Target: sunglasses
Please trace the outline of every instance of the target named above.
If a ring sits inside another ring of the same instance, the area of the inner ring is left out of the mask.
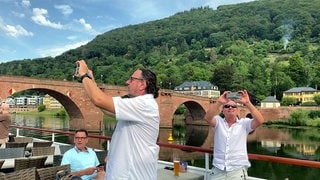
[[[224,108],[237,108],[237,105],[232,105],[226,104],[225,103]]]

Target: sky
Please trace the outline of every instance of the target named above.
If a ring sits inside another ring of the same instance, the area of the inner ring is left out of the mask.
[[[0,63],[15,60],[32,59],[46,57],[50,56],[54,57],[70,50],[86,44],[94,39],[97,35],[102,34],[111,30],[129,25],[133,25],[165,18],[173,15],[179,12],[187,11],[192,8],[205,7],[216,9],[219,5],[234,4],[253,1],[254,0],[0,0]]]

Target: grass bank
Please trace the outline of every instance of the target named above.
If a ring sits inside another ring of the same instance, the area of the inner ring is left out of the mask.
[[[16,112],[16,114],[29,115],[38,115],[49,116],[53,116],[58,114],[66,110],[63,108],[59,108],[61,109],[47,109],[41,112],[35,111],[24,111]]]

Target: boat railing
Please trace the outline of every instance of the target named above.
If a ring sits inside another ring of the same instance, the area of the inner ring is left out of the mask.
[[[320,162],[318,161],[305,160],[290,158],[281,157],[266,155],[255,154],[249,153],[248,155],[250,160],[255,160],[271,162],[278,163],[293,165],[309,167],[314,168],[320,168]],[[161,142],[156,143],[161,147],[165,147],[170,148],[196,152],[201,152],[205,154],[205,170],[209,170],[210,155],[213,154],[213,149],[193,146],[181,145],[174,144]],[[55,136],[56,134],[67,135],[74,135],[74,132],[70,131],[58,130],[50,129],[46,129],[30,127],[14,125],[9,126],[12,128],[16,128],[16,136],[19,136],[19,131],[22,129],[34,131],[38,131],[42,132],[51,133],[51,136],[52,142],[56,142],[55,140]],[[102,139],[107,141],[107,149],[109,149],[109,146],[111,138],[110,136],[106,136],[100,135],[89,134],[89,137],[92,138]]]

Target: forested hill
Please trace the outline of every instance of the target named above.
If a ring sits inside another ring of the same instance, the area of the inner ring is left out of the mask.
[[[221,91],[230,90],[246,89],[257,96],[260,100],[275,93],[280,100],[282,92],[293,87],[304,86],[318,87],[320,83],[320,51],[319,47],[320,37],[320,0],[261,0],[243,4],[221,6],[215,10],[205,7],[179,13],[164,19],[115,29],[98,36],[86,45],[66,52],[54,58],[46,58],[18,60],[1,64],[0,69],[0,74],[27,76],[41,78],[73,80],[73,75],[75,67],[74,62],[78,59],[85,59],[93,70],[97,81],[112,84],[123,85],[132,72],[139,67],[148,67],[157,73],[159,84],[163,88],[172,88],[186,81],[201,80],[209,81],[218,86]]]

